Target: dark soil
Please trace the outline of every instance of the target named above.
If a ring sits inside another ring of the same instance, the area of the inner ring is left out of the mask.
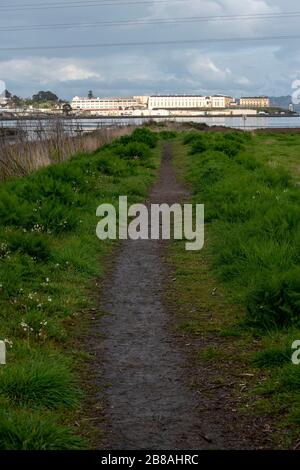
[[[265,133],[270,134],[268,133],[287,134],[291,134],[300,133],[300,128],[285,128],[281,127],[283,128],[265,128],[255,129],[255,132],[261,133]]]
[[[89,413],[95,416],[95,424],[98,428],[97,446],[106,449],[145,449],[149,450],[184,449],[247,449],[268,447],[261,421],[250,417],[240,417],[233,408],[230,384],[226,387],[214,387],[216,376],[222,374],[218,368],[210,367],[205,363],[195,368],[186,351],[194,347],[175,331],[176,312],[164,302],[164,289],[169,280],[170,270],[164,260],[165,244],[159,241],[124,241],[117,254],[112,272],[101,289],[100,311],[106,314],[94,323],[94,331],[90,339],[91,348],[95,356],[94,366],[90,378],[98,386],[94,401],[90,405]],[[149,203],[167,203],[182,202],[189,196],[185,189],[176,180],[171,161],[171,146],[166,144],[163,151],[160,179],[151,190]],[[202,383],[203,389],[190,387],[196,373],[198,384]],[[227,371],[223,370],[225,383]]]

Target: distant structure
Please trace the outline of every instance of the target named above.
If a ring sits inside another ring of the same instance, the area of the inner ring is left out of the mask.
[[[100,112],[106,114],[113,114],[117,112],[138,109],[146,108],[146,105],[142,102],[141,97],[116,97],[106,98],[94,97],[90,98],[86,97],[77,97],[77,96],[72,99],[71,104],[72,109],[79,111]]]
[[[259,108],[263,108],[270,107],[270,101],[268,97],[264,96],[259,96],[261,97],[241,97],[240,100],[240,107]]]
[[[216,95],[212,96],[188,95],[154,95],[149,97],[148,102],[148,108],[152,110],[155,109],[187,109],[187,110],[203,108],[224,108],[228,107],[234,103],[234,98],[229,96]]]
[[[143,110],[151,112],[155,110],[184,110],[191,111],[199,109],[222,109],[231,107],[236,105],[235,99],[231,96],[217,95],[212,96],[190,95],[154,95],[150,96],[116,97],[107,98],[103,97],[74,97],[71,102],[71,106],[74,111],[79,111],[93,113],[114,115],[115,114],[128,114],[130,111]]]
[[[238,100],[231,96],[218,94],[207,96],[196,94],[164,94],[124,97],[93,97],[91,91],[88,97],[74,97],[70,103],[72,110],[76,113],[88,115],[121,116],[145,117],[158,116],[217,116],[222,115],[237,116],[263,114],[266,108],[270,108],[270,99],[266,96],[262,96],[242,97]]]

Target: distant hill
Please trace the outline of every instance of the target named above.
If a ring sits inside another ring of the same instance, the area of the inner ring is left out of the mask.
[[[286,95],[288,96],[270,97],[270,105],[276,107],[280,107],[286,109],[288,109],[289,105],[292,103],[292,99],[291,95]],[[295,111],[300,112],[300,105],[294,105],[294,109]]]

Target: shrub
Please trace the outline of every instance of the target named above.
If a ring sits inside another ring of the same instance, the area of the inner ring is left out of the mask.
[[[115,147],[119,145],[119,144],[126,145],[131,142],[133,141],[132,136],[133,135],[127,135],[120,137],[121,138],[115,140],[112,144],[109,145],[109,147]]]
[[[242,132],[234,131],[232,132],[228,132],[223,134],[223,138],[228,141],[233,141],[241,143],[246,143],[251,142],[252,138],[251,134],[248,132]]]
[[[31,176],[21,192],[20,196],[26,200],[30,202],[35,202],[40,201],[45,199],[49,200],[50,199],[56,200],[65,205],[69,206],[73,204],[76,196],[72,187],[70,183],[67,183],[63,181],[52,179],[54,178],[47,176],[49,175],[44,176],[40,174],[37,176]]]
[[[151,153],[149,148],[146,144],[137,142],[131,142],[126,145],[120,145],[114,149],[118,156],[125,159],[131,159],[142,160],[144,161],[150,158]]]
[[[237,141],[232,141],[228,139],[223,138],[223,139],[216,142],[214,146],[214,149],[218,151],[223,152],[228,156],[232,158],[233,157],[234,157],[239,153],[242,148],[241,144]]]
[[[26,226],[32,218],[32,213],[33,209],[31,205],[25,201],[20,199],[16,194],[7,190],[3,189],[0,193],[0,223],[3,227],[11,225],[12,226]]]
[[[122,145],[126,146],[131,143],[141,143],[151,148],[155,148],[159,139],[159,134],[152,131],[144,126],[143,128],[136,128],[131,134],[123,136],[119,138],[114,140],[111,144],[103,146],[93,154],[97,155],[104,152],[102,151],[111,150]]]
[[[80,163],[84,162],[85,166],[89,164],[89,160],[87,160],[86,155],[80,156],[82,155],[78,155],[70,161],[66,162],[56,165],[52,165],[41,171],[41,177],[48,177],[55,181],[59,181],[63,183],[71,183],[75,182],[80,183],[82,179],[82,171]]]
[[[98,159],[95,165],[98,171],[104,174],[111,176],[118,176],[118,177],[130,175],[135,170],[130,166],[129,166],[127,162],[116,156],[105,155]]]
[[[193,155],[197,153],[202,153],[206,151],[207,149],[207,145],[205,141],[202,136],[199,135],[197,139],[193,139],[191,145],[190,154]]]
[[[177,137],[177,133],[173,131],[169,131],[165,130],[166,131],[160,131],[159,134],[159,138],[163,140],[169,140],[173,139]]]
[[[49,244],[45,238],[41,235],[37,233],[30,233],[18,232],[10,235],[8,244],[9,248],[12,252],[17,251],[24,254],[27,254],[37,260],[42,261],[46,261],[50,259],[51,255],[51,250]]]
[[[158,140],[158,135],[147,128],[136,128],[131,135],[131,139],[132,141],[142,143],[146,145],[151,148],[155,148],[157,144]]]
[[[50,200],[45,200],[41,205],[40,210],[36,214],[33,226],[34,230],[41,231],[49,231],[54,233],[58,233],[67,232],[74,230],[78,222],[76,214],[74,209],[69,209],[65,206],[61,204],[59,200],[48,199]]]
[[[187,145],[191,144],[200,137],[203,135],[198,132],[194,131],[192,131],[184,135],[183,141],[184,145]]]

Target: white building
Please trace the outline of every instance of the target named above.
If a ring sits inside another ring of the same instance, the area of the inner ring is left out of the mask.
[[[236,105],[235,99],[233,97],[224,95],[215,95],[211,97],[211,107],[214,108],[227,108]]]
[[[113,111],[132,110],[134,109],[146,107],[142,102],[138,100],[138,97],[126,97],[104,98],[99,98],[74,97],[71,102],[71,106],[73,110],[88,111],[105,111],[103,112]]]
[[[149,109],[188,109],[211,108],[225,108],[231,105],[235,100],[231,97],[219,95],[211,96],[189,95],[158,95],[149,97],[148,106]]]
[[[187,109],[208,107],[208,103],[209,97],[200,96],[192,95],[162,95],[158,96],[150,96],[148,103],[148,108],[152,110],[155,109],[178,109],[182,108]]]
[[[74,97],[70,105],[74,111],[81,111],[96,114],[119,115],[131,115],[133,110],[138,110],[142,111],[147,110],[152,112],[162,110],[173,112],[178,111],[194,112],[195,110],[208,109],[222,109],[231,107],[236,103],[233,97],[221,95],[208,96],[192,95],[154,95],[150,96],[117,97],[109,98],[100,98]]]

